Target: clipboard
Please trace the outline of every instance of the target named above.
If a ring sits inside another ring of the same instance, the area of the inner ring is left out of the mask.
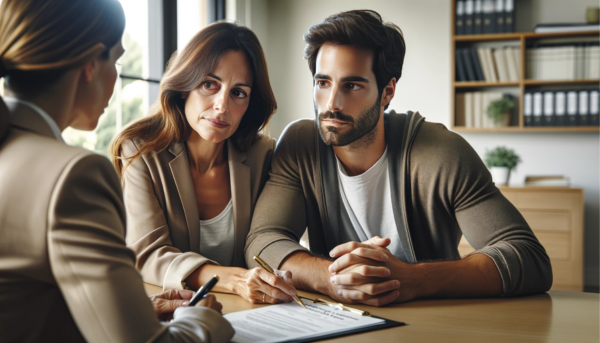
[[[300,296],[301,300],[307,307],[303,308],[294,303],[284,303],[242,311],[229,313],[224,315],[237,332],[231,342],[244,343],[252,343],[261,341],[282,343],[299,342],[309,342],[346,336],[359,333],[406,325],[405,323],[391,320],[377,316],[373,316],[368,312],[342,304],[317,298],[313,299]],[[311,315],[302,311],[311,311]]]
[[[360,312],[364,312],[368,313],[363,315],[367,315],[371,317],[384,320],[384,323],[371,326],[352,329],[337,333],[330,334],[326,334],[316,337],[312,337],[307,339],[291,340],[285,341],[285,343],[299,343],[312,342],[318,340],[325,340],[366,332],[389,328],[407,325],[406,323],[387,319],[382,317],[371,315],[368,311],[364,311],[339,303],[330,302],[319,298],[312,299],[307,297],[299,296],[300,298],[309,300],[315,303],[325,304],[331,306],[336,306],[340,307],[344,310],[359,315],[356,311]]]

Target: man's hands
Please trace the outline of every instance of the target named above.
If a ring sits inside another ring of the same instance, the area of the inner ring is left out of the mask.
[[[234,291],[236,293],[251,303],[267,303],[274,304],[286,301],[288,302],[293,300],[292,295],[298,294],[292,283],[292,275],[290,271],[275,270],[276,276],[259,267],[247,270],[236,276],[234,280],[235,284]]]
[[[180,307],[188,306],[189,302],[195,293],[194,291],[188,290],[179,290],[171,289],[169,290],[150,297],[152,305],[160,321],[169,321],[173,319],[173,312]],[[222,306],[216,299],[214,295],[209,294],[199,302],[196,306],[204,306],[212,309],[220,313],[221,313]]]
[[[330,256],[338,259],[329,266],[329,271],[332,275],[330,280],[332,284],[338,286],[337,295],[347,302],[357,302],[375,306],[382,306],[392,302],[404,302],[415,298],[416,294],[406,287],[400,290],[402,280],[407,280],[411,275],[411,265],[400,260],[390,253],[386,247],[391,243],[388,238],[374,237],[362,243],[350,242],[338,246],[331,250]]]

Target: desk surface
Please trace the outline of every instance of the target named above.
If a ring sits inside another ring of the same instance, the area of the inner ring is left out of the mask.
[[[525,297],[494,299],[463,299],[441,300],[422,300],[379,308],[358,305],[354,307],[368,310],[374,315],[407,323],[409,325],[338,338],[329,342],[519,342],[523,341],[534,342],[599,342],[600,299],[599,294],[562,291],[551,291],[545,294]],[[223,314],[260,307],[266,305],[254,305],[247,302],[237,295],[214,293],[223,305]],[[148,295],[160,292],[161,288],[145,284]],[[314,298],[314,294],[300,291],[301,295]]]

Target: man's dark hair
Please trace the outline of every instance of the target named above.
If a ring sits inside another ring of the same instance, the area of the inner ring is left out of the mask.
[[[308,61],[311,72],[314,77],[316,66],[316,60],[320,47],[327,42],[339,45],[350,45],[360,48],[374,51],[374,61],[372,69],[375,74],[379,95],[392,78],[400,79],[406,50],[405,43],[402,32],[398,26],[392,23],[384,23],[379,13],[371,10],[353,10],[332,15],[319,24],[310,27],[304,38],[307,45],[304,51],[304,56]]]

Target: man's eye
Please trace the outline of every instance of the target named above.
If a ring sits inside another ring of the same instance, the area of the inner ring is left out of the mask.
[[[320,87],[323,87],[327,85],[326,81],[317,81],[317,85]]]
[[[357,84],[352,83],[348,83],[347,86],[348,89],[352,90],[356,90],[360,88],[361,86]]]

